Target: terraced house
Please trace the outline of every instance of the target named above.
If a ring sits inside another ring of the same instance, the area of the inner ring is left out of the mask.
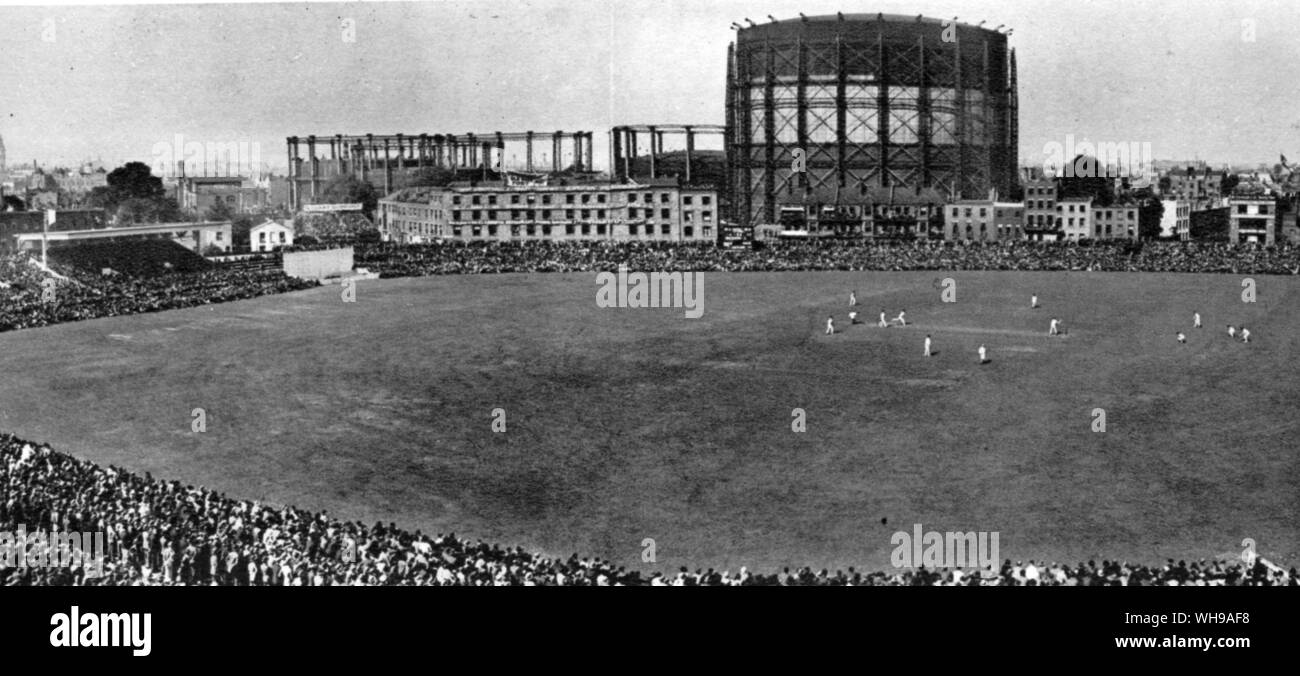
[[[513,184],[506,182],[454,183],[444,187],[412,187],[392,193],[379,202],[378,225],[386,240],[411,243],[445,240],[475,241],[586,240],[687,242],[716,242],[718,234],[718,209],[716,189],[681,185],[675,177],[620,184],[591,184],[561,185],[538,183]]]

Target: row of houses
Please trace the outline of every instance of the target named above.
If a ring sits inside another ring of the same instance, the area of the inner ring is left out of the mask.
[[[417,244],[438,240],[468,241],[591,240],[687,242],[714,242],[719,237],[719,207],[716,189],[684,184],[673,177],[621,184],[609,183],[557,184],[545,181],[514,183],[510,181],[460,182],[438,187],[415,187],[398,190],[379,201],[376,222],[385,240]]]

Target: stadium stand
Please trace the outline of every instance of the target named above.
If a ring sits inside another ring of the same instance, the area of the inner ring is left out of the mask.
[[[87,566],[0,568],[0,585],[135,585],[276,586],[376,585],[465,586],[968,586],[1297,586],[1297,572],[1267,565],[1260,557],[1251,566],[1239,561],[1182,561],[1150,566],[1111,561],[1066,564],[1004,561],[999,570],[908,569],[880,572],[814,570],[808,567],[768,574],[682,568],[673,574],[635,572],[596,557],[552,558],[518,548],[465,540],[453,535],[428,535],[388,525],[341,521],[326,514],[235,499],[206,489],[97,465],[6,434],[0,434],[0,530],[12,532],[22,526],[29,538],[52,532],[105,532],[106,554],[101,576],[87,575]]]

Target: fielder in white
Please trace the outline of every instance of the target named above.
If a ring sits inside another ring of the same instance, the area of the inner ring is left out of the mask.
[[[931,337],[928,333],[924,342],[924,356],[928,357],[931,356]]]
[[[1193,315],[1194,324],[1194,328],[1202,328],[1202,324],[1201,317],[1199,312],[1194,312]]]
[[[1250,331],[1246,328],[1244,326],[1241,330],[1241,332],[1243,343],[1249,343]]]
[[[857,317],[857,311],[851,311],[848,315],[850,319],[850,323],[853,325],[858,324]]]
[[[1236,329],[1233,325],[1228,325],[1227,329],[1230,337],[1235,339],[1236,333]]]
[[[905,316],[905,311],[900,311],[899,315],[895,319],[899,324],[904,326],[906,325]]]
[[[980,345],[978,349],[979,359],[981,364],[987,363],[987,358],[986,349],[984,345]]]
[[[853,306],[857,305],[856,292],[851,290],[849,301],[849,306]]]
[[[1031,295],[1031,308],[1036,309],[1039,307],[1038,298],[1035,293],[1035,295]]]
[[[883,328],[888,328],[889,325],[887,321],[885,311],[882,309],[880,313],[879,326]]]
[[[1053,317],[1050,322],[1049,335],[1059,335],[1059,319]]]
[[[827,335],[834,335],[835,331],[833,316],[828,318],[825,333]]]
[[[1185,343],[1186,341],[1185,335],[1181,332],[1177,332],[1177,339],[1179,343]]]

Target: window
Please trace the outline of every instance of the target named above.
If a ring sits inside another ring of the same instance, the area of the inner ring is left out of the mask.
[[[481,216],[481,210],[473,210],[471,214],[471,219],[475,221],[480,220]]]
[[[487,215],[487,220],[497,220],[497,210],[488,210]]]
[[[551,210],[547,209],[541,211],[542,219],[545,220],[551,220]]]
[[[653,202],[653,197],[651,193],[645,193],[644,196],[644,202],[648,204]]]
[[[706,239],[712,237],[712,228],[709,226],[703,226],[703,235]]]
[[[575,196],[572,194],[565,194],[565,204],[573,204],[575,201]]]
[[[215,236],[215,241],[223,241],[223,231],[216,231]],[[281,231],[281,240],[282,242],[285,234]]]
[[[635,193],[629,193],[628,196],[628,202],[631,203],[635,203],[637,200],[637,194]]]
[[[602,193],[597,195],[597,202],[601,204],[602,204],[606,203],[607,197],[606,195]]]
[[[663,208],[665,209],[661,209],[661,218],[666,219],[671,218],[671,210],[667,208]]]
[[[573,219],[574,217],[574,213],[575,213],[573,209],[566,209],[565,212],[565,218],[568,219]]]
[[[491,205],[496,205],[497,203],[497,196],[494,194],[488,196],[488,204]]]
[[[520,217],[520,210],[510,210],[510,218],[513,220],[518,220]]]
[[[630,236],[637,236],[637,225],[633,224],[628,224],[628,232]]]
[[[481,203],[481,196],[477,195],[473,195],[475,196],[472,196],[472,204],[475,205],[480,205]]]
[[[588,194],[582,194],[581,197],[581,203],[586,204],[590,202],[590,197],[592,197]]]
[[[511,194],[510,204],[520,204],[520,195],[516,194]]]
[[[581,209],[581,216],[584,220],[590,218],[591,214],[591,209]]]
[[[671,226],[666,223],[661,226],[661,234],[666,236],[671,234]]]
[[[979,209],[979,217],[981,218],[985,218],[987,214],[987,210],[984,206]]]
[[[597,235],[605,235],[605,224],[598,224],[596,228]]]
[[[566,224],[565,229],[565,235],[574,235],[574,224]]]
[[[660,198],[660,203],[669,203],[670,197],[669,193],[661,193]]]
[[[682,213],[684,222],[689,223],[693,222],[693,212],[686,211]]]
[[[458,195],[456,195],[452,197],[452,204],[455,205],[460,205],[461,203],[461,197]]]
[[[582,235],[590,235],[590,225],[584,222],[581,226]]]
[[[551,195],[547,194],[542,196],[542,203],[543,205],[547,205],[551,204]]]
[[[598,219],[602,219],[606,218],[606,210],[602,209],[598,209],[597,212],[597,217]]]
[[[684,236],[688,238],[693,237],[693,226],[685,226],[683,229]]]
[[[472,226],[472,237],[480,237],[482,232],[482,227],[477,225]],[[495,228],[492,229],[495,230]]]
[[[260,233],[259,231],[259,243],[265,243],[266,241],[266,233],[265,231],[261,231]]]
[[[281,243],[286,242],[286,232],[282,231],[279,234],[279,239]],[[222,238],[222,233],[218,231],[217,235],[217,239],[219,242]]]
[[[552,233],[552,226],[548,224],[541,225],[543,235],[547,236],[549,237]]]
[[[682,200],[683,204],[687,205],[691,205],[692,203],[692,196],[688,195],[684,196],[683,196]]]
[[[628,208],[628,218],[633,219],[637,218],[637,208]]]
[[[708,210],[706,210],[702,212],[701,211],[702,219],[705,223],[710,223],[712,220],[712,212]],[[706,230],[708,229],[706,226]]]
[[[707,206],[711,204],[711,196],[702,196],[701,200],[701,204]]]
[[[964,216],[969,219],[972,215],[972,209],[968,207],[964,209]]]
[[[489,235],[495,237],[498,233],[498,225],[488,225],[487,227]]]
[[[535,224],[529,223],[526,227],[526,234],[529,236],[534,236],[536,231],[535,230]]]
[[[513,237],[518,237],[520,234],[520,226],[516,224],[512,224],[510,227],[511,235]]]

